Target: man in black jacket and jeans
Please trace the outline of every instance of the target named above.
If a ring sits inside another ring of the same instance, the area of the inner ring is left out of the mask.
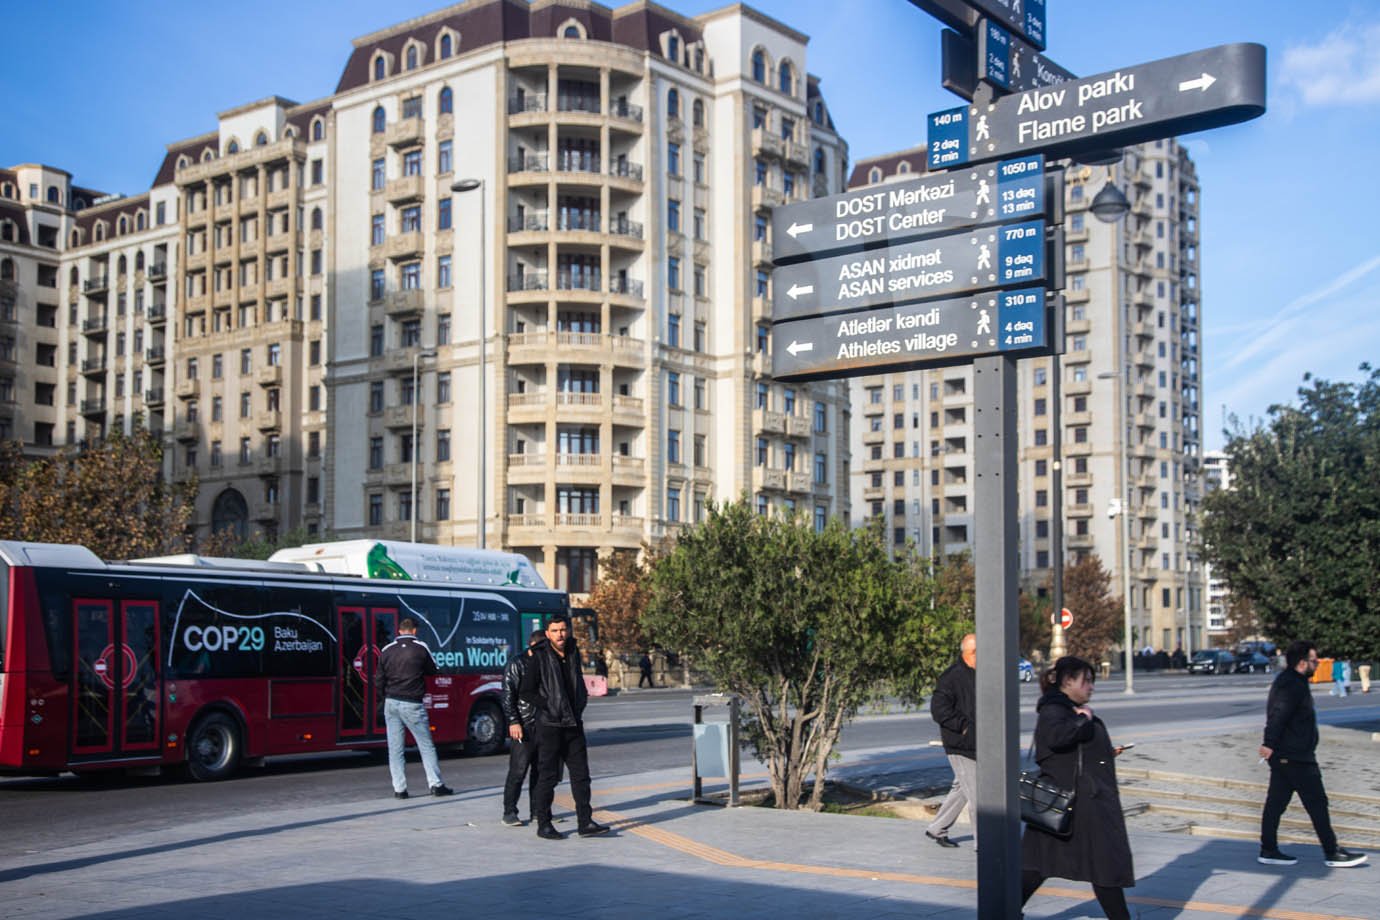
[[[536,708],[519,697],[522,677],[530,660],[530,651],[524,650],[509,660],[505,668],[502,706],[508,726],[510,741],[510,761],[504,789],[502,822],[505,826],[518,827],[522,826],[517,807],[524,779],[530,772],[529,809],[534,809],[538,777],[535,754],[537,747],[535,727]],[[544,641],[544,633],[538,627],[529,636],[529,648]]]
[[[960,657],[940,676],[931,699],[931,715],[940,726],[944,749],[954,773],[953,785],[926,831],[926,835],[942,847],[958,847],[948,836],[948,830],[967,805],[976,840],[976,822],[974,812],[976,785],[976,735],[975,731],[976,695],[976,636],[969,633],[960,642]]]
[[[1268,865],[1293,865],[1299,860],[1278,850],[1277,834],[1280,818],[1296,791],[1311,819],[1323,849],[1326,865],[1330,867],[1351,867],[1364,863],[1368,856],[1340,848],[1330,821],[1328,803],[1315,753],[1319,737],[1315,710],[1309,680],[1318,667],[1317,650],[1313,643],[1300,640],[1291,644],[1286,651],[1286,668],[1273,682],[1267,701],[1267,720],[1259,755],[1270,764],[1270,780],[1262,815],[1261,846],[1258,862]]]
[[[571,791],[576,803],[579,836],[606,834],[609,828],[594,821],[592,815],[590,777],[582,716],[588,697],[580,665],[581,659],[576,643],[570,638],[568,621],[554,618],[545,629],[547,642],[534,647],[521,680],[519,697],[536,709],[535,729],[537,738],[537,788],[534,800],[534,811],[538,826],[537,835],[546,839],[564,839],[552,822],[551,809],[562,763],[569,771]]]

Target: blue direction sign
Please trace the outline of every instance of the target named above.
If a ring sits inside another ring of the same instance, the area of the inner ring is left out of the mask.
[[[772,243],[774,260],[779,264],[830,254],[890,244],[990,223],[1045,216],[1044,160],[1037,155],[999,163],[932,174],[775,208],[772,217]]]
[[[1012,39],[1008,33],[993,21],[984,18],[980,23],[978,34],[978,77],[993,83],[1003,89],[1009,90],[1011,85]]]
[[[780,267],[773,271],[773,319],[781,320],[874,307],[991,288],[1016,286],[1046,280],[1045,223],[1041,220],[1001,225],[869,251]]]
[[[929,115],[928,153],[929,168],[947,168],[1038,151],[1048,157],[1069,156],[1088,151],[1109,149],[1244,121],[1265,112],[1265,48],[1258,44],[1238,42],[1003,97],[988,106],[968,106]]]
[[[976,357],[989,354],[1042,352],[1048,349],[1049,331],[1045,291],[1040,288],[1026,288],[828,316],[820,316],[773,324],[772,375],[778,379],[837,378],[877,373],[893,369],[918,369],[966,363]]]

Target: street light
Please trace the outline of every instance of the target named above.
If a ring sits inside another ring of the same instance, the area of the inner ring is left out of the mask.
[[[478,388],[479,402],[479,447],[477,509],[477,547],[482,549],[486,548],[486,513],[487,409],[486,385],[487,363],[486,359],[487,345],[486,321],[487,309],[485,277],[486,243],[486,211],[483,179],[471,178],[457,181],[451,187],[453,194],[479,190],[480,213],[479,260],[479,380]]]
[[[1126,477],[1118,491],[1120,496],[1109,503],[1108,515],[1121,517],[1123,546],[1119,556],[1122,573],[1124,616],[1124,650],[1125,694],[1133,694],[1132,627],[1132,599],[1130,553],[1130,501],[1129,444],[1125,443],[1124,436],[1126,426],[1124,420],[1119,423],[1118,440],[1121,455],[1119,461],[1120,473]],[[1118,400],[1123,412],[1125,408],[1124,374],[1116,372],[1104,372],[1097,375],[1099,379],[1118,378]]]
[[[420,361],[425,358],[435,358],[438,353],[434,350],[419,350],[413,354],[411,406],[412,414],[411,449],[411,485],[410,542],[416,543],[418,512],[417,475],[419,450],[418,441],[418,417],[420,410],[420,403],[418,385],[418,378]]]
[[[1111,167],[1108,165],[1108,178],[1102,189],[1095,195],[1090,205],[1090,209],[1098,220],[1104,223],[1114,223],[1123,217],[1130,209],[1130,204],[1123,192],[1113,183],[1111,175]]]

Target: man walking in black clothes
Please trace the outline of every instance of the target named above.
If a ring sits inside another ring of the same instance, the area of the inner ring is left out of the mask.
[[[575,642],[569,636],[569,622],[554,618],[546,628],[546,642],[532,648],[520,684],[520,698],[534,707],[537,742],[537,785],[533,807],[540,838],[561,840],[564,836],[553,827],[551,810],[562,762],[569,771],[571,791],[576,803],[579,835],[588,837],[605,833],[610,829],[593,821],[590,778],[582,717],[588,697],[580,666],[581,658]]]
[[[649,654],[645,650],[639,661],[640,675],[638,687],[640,690],[645,682],[649,688],[655,688],[653,677],[653,664]]]
[[[1309,679],[1318,667],[1318,655],[1314,643],[1298,640],[1286,649],[1286,668],[1275,679],[1268,695],[1267,720],[1259,753],[1270,765],[1270,780],[1262,815],[1260,864],[1289,866],[1298,862],[1297,858],[1278,850],[1277,833],[1280,819],[1296,791],[1311,819],[1324,852],[1325,864],[1330,867],[1352,867],[1364,863],[1368,856],[1340,848],[1330,821],[1328,802],[1315,754],[1319,736]]]
[[[953,785],[926,831],[926,836],[942,847],[958,847],[948,836],[949,829],[966,806],[976,839],[975,801],[976,795],[976,734],[975,730],[976,696],[976,636],[968,633],[961,641],[959,658],[938,679],[931,701],[932,718],[940,725],[943,746],[954,775]]]
[[[509,660],[505,668],[502,706],[507,723],[510,740],[510,761],[504,789],[502,823],[510,827],[520,827],[522,823],[518,816],[517,806],[524,778],[530,774],[529,810],[534,806],[538,777],[535,756],[537,742],[534,723],[536,714],[533,706],[520,698],[519,694],[522,677],[530,660],[530,652],[524,650]],[[529,648],[544,641],[544,634],[539,628],[533,630],[529,638]]]

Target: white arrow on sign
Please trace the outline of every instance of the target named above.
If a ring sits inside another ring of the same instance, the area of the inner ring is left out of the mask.
[[[813,285],[801,285],[793,284],[786,292],[793,300],[797,299],[800,294],[811,294],[815,291]]]
[[[1205,72],[1198,78],[1181,82],[1178,88],[1180,92],[1188,91],[1196,89],[1204,91],[1216,82],[1216,78]]]
[[[802,224],[794,222],[787,228],[787,232],[793,239],[797,238],[799,234],[812,232],[814,228],[812,223],[808,223]]]
[[[801,343],[793,340],[786,350],[794,357],[801,352],[813,351],[813,342],[807,342]]]

